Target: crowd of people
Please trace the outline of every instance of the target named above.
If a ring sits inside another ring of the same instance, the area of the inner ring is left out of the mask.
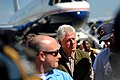
[[[0,76],[1,80],[120,80],[120,74],[119,76],[120,70],[120,35],[119,37],[120,29],[120,12],[119,10],[115,17],[114,22],[107,23],[103,23],[99,28],[97,32],[99,36],[98,38],[99,40],[99,44],[101,44],[101,42],[104,42],[104,45],[102,49],[97,49],[93,47],[91,41],[88,40],[90,39],[76,41],[76,32],[74,28],[72,25],[64,24],[60,26],[59,27],[56,34],[57,34],[56,38],[51,37],[51,36],[36,34],[31,33],[26,36],[26,40],[24,44],[25,45],[15,45],[14,42],[15,39],[11,35],[15,36],[14,31],[8,30],[0,30]]]

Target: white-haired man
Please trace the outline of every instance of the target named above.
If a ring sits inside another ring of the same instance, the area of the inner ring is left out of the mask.
[[[61,46],[60,50],[61,58],[59,62],[59,67],[58,67],[59,69],[69,73],[73,78],[75,80],[91,80],[94,78],[90,75],[92,75],[92,70],[90,58],[88,54],[89,53],[83,52],[85,51],[78,50],[76,49],[77,45],[76,38],[76,33],[75,29],[72,26],[68,25],[63,25],[59,27],[57,32],[57,36],[59,43]]]

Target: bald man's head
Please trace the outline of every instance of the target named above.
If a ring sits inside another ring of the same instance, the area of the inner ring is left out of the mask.
[[[53,51],[60,48],[59,47],[59,46],[57,42],[54,38],[47,36],[42,35],[38,35],[34,37],[30,40],[30,41],[28,46],[37,51],[37,52],[42,51]]]

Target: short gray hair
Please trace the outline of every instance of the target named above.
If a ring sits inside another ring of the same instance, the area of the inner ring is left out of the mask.
[[[68,34],[72,32],[76,33],[75,29],[71,26],[69,25],[64,24],[64,25],[59,26],[58,30],[57,31],[57,38],[58,40],[62,40],[65,36],[65,34]]]

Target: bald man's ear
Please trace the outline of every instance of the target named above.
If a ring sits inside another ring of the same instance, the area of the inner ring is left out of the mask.
[[[40,61],[45,61],[45,55],[42,51],[38,53],[40,54],[38,56]]]

